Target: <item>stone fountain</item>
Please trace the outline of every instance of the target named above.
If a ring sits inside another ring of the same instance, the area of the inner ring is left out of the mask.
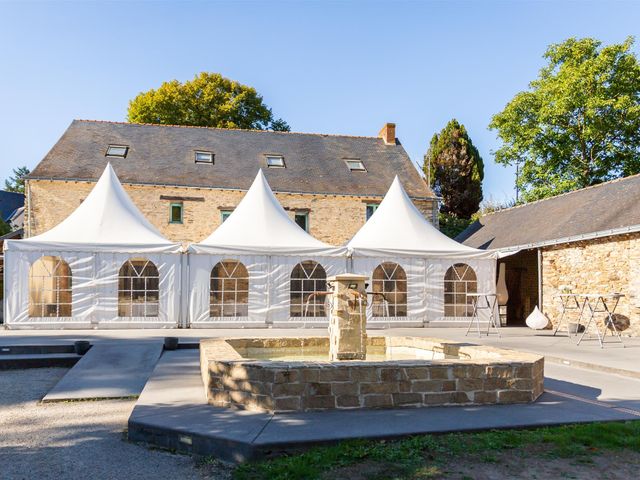
[[[441,405],[459,405],[532,402],[543,392],[543,357],[533,354],[424,337],[400,336],[366,336],[367,293],[365,289],[367,277],[351,274],[342,274],[328,278],[329,292],[315,292],[327,296],[330,314],[329,337],[203,339],[200,345],[201,371],[209,404],[217,406],[276,412],[340,409],[418,407]]]

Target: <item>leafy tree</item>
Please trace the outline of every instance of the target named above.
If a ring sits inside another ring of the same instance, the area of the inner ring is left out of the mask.
[[[439,221],[440,231],[447,236],[451,238],[455,238],[471,224],[475,220],[469,219],[463,219],[451,214],[439,212]]]
[[[601,42],[591,38],[578,39],[574,38],[549,46],[544,55],[548,64],[540,70],[538,78],[529,84],[529,89],[516,95],[501,112],[494,116],[489,127],[495,130],[503,144],[495,153],[496,162],[505,165],[519,164],[522,170],[516,182],[525,201],[531,201],[595,184],[615,178],[640,172],[640,65],[632,50],[634,40],[630,37],[623,43],[601,47]]]
[[[443,201],[440,212],[456,216],[461,219],[468,219],[478,210],[482,197],[482,182],[484,175],[484,167],[482,158],[470,139],[464,126],[452,119],[440,133],[432,137],[423,168],[430,178],[430,184],[435,193],[442,197]]]
[[[129,102],[128,121],[138,123],[165,124],[266,130],[289,131],[290,127],[283,119],[274,119],[272,110],[264,104],[263,99],[254,88],[246,86],[215,73],[201,72],[193,80],[182,83],[176,80],[164,83],[158,88],[141,93]]]
[[[25,177],[31,172],[27,167],[23,166],[13,170],[13,176],[9,177],[5,182],[5,190],[11,192],[24,193],[24,187]]]
[[[0,219],[0,236],[4,235],[12,231],[12,230],[9,224],[2,219]]]

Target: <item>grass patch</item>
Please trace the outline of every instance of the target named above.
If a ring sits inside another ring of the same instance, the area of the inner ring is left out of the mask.
[[[395,441],[375,441],[353,440],[330,446],[313,448],[301,454],[284,456],[261,462],[243,464],[234,471],[235,480],[314,480],[336,479],[336,471],[341,470],[340,478],[358,479],[425,479],[436,478],[442,475],[441,466],[462,456],[475,459],[479,462],[492,463],[497,462],[499,454],[512,449],[514,454],[527,455],[526,447],[534,445],[548,458],[570,458],[585,464],[590,462],[589,457],[606,450],[617,450],[626,449],[640,453],[640,421],[597,423],[543,428],[531,430],[498,430],[476,433],[461,433],[417,436]]]

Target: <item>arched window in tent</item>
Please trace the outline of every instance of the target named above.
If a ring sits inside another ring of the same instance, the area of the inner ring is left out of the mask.
[[[469,265],[462,263],[458,263],[449,268],[445,273],[444,282],[444,315],[447,317],[468,317],[472,315],[473,310],[471,297],[466,296],[469,293],[477,293],[477,277],[475,272]]]
[[[383,262],[374,269],[372,280],[372,290],[374,294],[372,297],[372,317],[403,317],[407,316],[407,283],[406,272],[399,264],[391,262]]]
[[[314,261],[308,260],[298,264],[293,268],[290,279],[290,317],[322,317],[326,316],[325,302],[327,298],[323,295],[312,295],[313,292],[322,292],[326,291],[326,273],[322,265]]]
[[[29,317],[71,317],[72,307],[72,274],[69,265],[58,256],[42,256],[31,265],[29,275]]]
[[[154,263],[147,259],[141,258],[133,258],[126,261],[121,267],[119,271],[118,282],[118,316],[123,317],[159,317],[159,273],[157,268]]]
[[[210,317],[248,317],[249,276],[247,269],[241,262],[234,260],[223,260],[215,265],[211,271],[210,282]]]

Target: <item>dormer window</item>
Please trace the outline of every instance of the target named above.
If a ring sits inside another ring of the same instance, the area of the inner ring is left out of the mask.
[[[265,156],[266,160],[267,167],[272,168],[285,168],[284,156],[280,155],[267,155]]]
[[[110,157],[121,158],[125,158],[127,155],[129,147],[125,145],[109,145],[106,152],[105,156]]]
[[[344,159],[345,162],[350,171],[361,171],[366,172],[366,169],[362,161],[358,159]]]
[[[195,163],[200,163],[213,164],[214,162],[214,155],[212,152],[202,151],[195,151]]]

